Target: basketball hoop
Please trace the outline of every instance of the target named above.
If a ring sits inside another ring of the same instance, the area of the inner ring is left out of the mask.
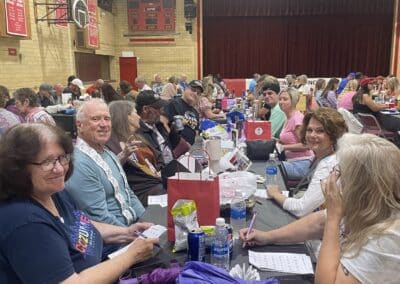
[[[72,16],[73,20],[79,28],[83,29],[84,28],[88,25],[89,21],[88,20],[88,8],[85,0],[74,0],[72,8]]]

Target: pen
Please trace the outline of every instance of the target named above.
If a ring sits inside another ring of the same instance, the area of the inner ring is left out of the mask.
[[[258,212],[254,211],[251,221],[246,233],[246,238],[247,236],[251,231],[253,227],[255,219],[257,215],[257,213]],[[244,248],[246,246],[246,242],[244,242],[242,247]]]
[[[148,237],[142,233],[138,231],[134,231],[134,234],[144,239],[147,239]],[[155,243],[153,245],[159,248],[161,248],[161,246],[159,244]]]

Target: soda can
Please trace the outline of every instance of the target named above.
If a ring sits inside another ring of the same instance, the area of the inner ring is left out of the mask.
[[[188,261],[200,261],[205,262],[205,239],[206,237],[204,232],[200,229],[194,229],[188,233]]]
[[[173,117],[176,128],[176,130],[181,131],[185,128],[184,127],[183,121],[184,117],[181,115],[177,115],[173,116]]]
[[[229,248],[230,259],[232,259],[233,249],[234,240],[233,235],[233,230],[231,225],[227,224],[225,226],[228,232],[228,236]]]

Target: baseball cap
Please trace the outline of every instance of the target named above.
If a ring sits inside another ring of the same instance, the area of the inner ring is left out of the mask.
[[[360,81],[360,86],[363,87],[369,84],[373,84],[375,82],[375,78],[369,77],[364,77],[366,78],[362,78]]]
[[[151,106],[159,109],[163,107],[168,103],[167,101],[160,98],[158,94],[151,90],[145,90],[140,92],[136,98],[136,111],[141,112],[144,106]]]
[[[52,93],[54,90],[52,85],[45,83],[44,83],[40,85],[39,88],[40,91],[46,91],[50,93]]]
[[[80,79],[76,78],[72,80],[71,83],[72,84],[78,86],[80,89],[84,89],[83,83]]]
[[[195,88],[201,89],[201,92],[203,92],[203,86],[201,81],[199,80],[192,80],[189,84],[190,87]]]

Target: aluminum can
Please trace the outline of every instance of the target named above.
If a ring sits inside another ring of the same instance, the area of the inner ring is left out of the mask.
[[[233,249],[234,240],[233,235],[233,230],[231,225],[227,224],[225,226],[228,232],[228,236],[229,248],[230,259],[232,259]]]
[[[200,261],[205,262],[205,245],[206,237],[204,232],[200,229],[196,229],[191,231],[188,233],[188,261]]]
[[[181,115],[177,115],[173,116],[173,117],[176,128],[176,130],[181,131],[185,128],[184,127],[183,121],[184,117]]]

